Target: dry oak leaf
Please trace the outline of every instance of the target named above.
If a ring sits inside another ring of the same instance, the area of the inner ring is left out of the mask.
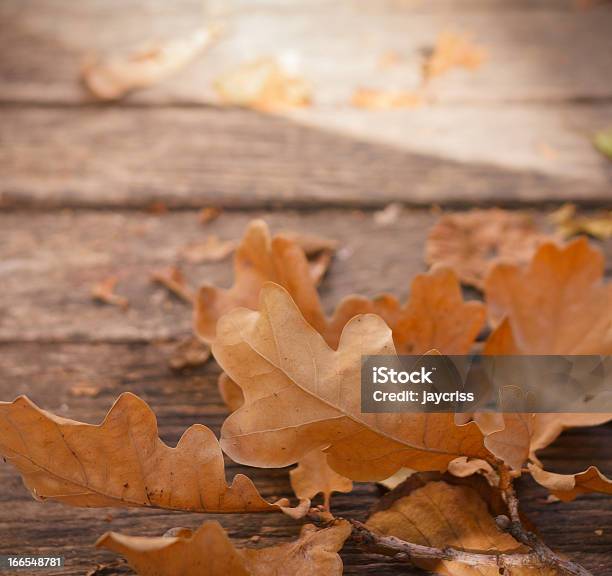
[[[140,576],[270,576],[294,576],[298,574],[306,576],[341,576],[343,569],[343,564],[338,552],[352,531],[347,521],[338,521],[330,527],[318,530],[311,524],[305,525],[296,541],[264,548],[235,548],[220,524],[215,521],[206,521],[194,532],[182,528],[180,535],[172,537],[140,537],[108,532],[99,539],[95,546],[106,548],[124,556]]]
[[[208,342],[214,341],[217,321],[224,314],[234,308],[241,306],[256,308],[259,291],[265,281],[275,281],[288,289],[310,322],[319,328],[323,328],[325,320],[314,282],[310,280],[311,276],[308,262],[301,247],[292,239],[282,235],[272,237],[265,222],[261,220],[254,220],[249,225],[234,255],[234,284],[230,289],[224,290],[211,285],[203,285],[200,289],[196,300],[195,313],[195,330],[199,337]]]
[[[337,473],[328,466],[327,459],[327,454],[320,450],[315,450],[310,452],[300,459],[297,467],[290,471],[290,482],[295,495],[300,499],[311,499],[318,494],[322,493],[324,497],[324,508],[329,511],[331,493],[336,492],[348,493],[352,491],[353,485],[351,480]]]
[[[431,229],[426,242],[425,255],[426,262],[430,265],[441,265],[448,266],[456,272],[463,283],[482,289],[485,276],[493,263],[503,261],[514,263],[525,263],[530,259],[539,244],[550,237],[539,232],[531,216],[521,212],[512,212],[499,209],[491,209],[485,210],[475,209],[469,211],[444,214]]]
[[[375,512],[365,524],[372,531],[387,536],[394,536],[408,542],[442,549],[449,546],[470,551],[518,553],[524,553],[529,551],[508,534],[499,531],[485,501],[474,487],[467,485],[453,485],[443,481],[432,481],[411,491],[408,495],[395,500],[385,509]],[[473,567],[456,562],[420,559],[414,559],[414,563],[421,568],[449,576],[497,576],[500,568],[483,566]],[[512,567],[512,574],[518,576],[540,576],[557,574],[554,570],[548,570],[541,568],[524,568]]]
[[[232,105],[248,107],[264,111],[274,111],[285,108],[306,107],[312,103],[312,89],[310,85],[305,79],[287,72],[274,58],[263,58],[252,62],[243,64],[235,70],[217,79],[214,84],[215,89],[222,103]]]
[[[548,242],[539,247],[528,266],[524,269],[516,265],[500,264],[492,269],[485,283],[485,295],[494,323],[503,318],[484,346],[485,354],[563,354],[572,355],[612,353],[612,284],[603,283],[604,260],[600,251],[590,245],[585,238],[579,238],[562,247]],[[518,466],[518,462],[530,457],[535,459],[535,452],[553,442],[564,429],[576,426],[598,425],[608,421],[612,415],[584,411],[584,413],[562,414],[514,414],[496,415],[504,421],[494,433],[487,436],[486,445],[499,457]]]
[[[220,26],[216,25],[197,30],[189,36],[165,42],[159,42],[139,49],[130,54],[118,56],[102,61],[95,61],[87,64],[82,71],[82,77],[85,84],[94,96],[103,100],[117,100],[134,90],[148,87],[161,81],[178,71],[209,47],[211,43],[217,39],[221,30]]]
[[[427,274],[417,275],[412,283],[410,297],[403,307],[393,295],[385,294],[373,299],[353,295],[345,297],[339,304],[330,319],[326,317],[310,272],[308,262],[301,247],[291,238],[281,234],[272,237],[265,222],[257,220],[250,223],[234,257],[234,284],[228,291],[208,285],[202,286],[197,297],[195,315],[195,330],[199,337],[208,342],[214,341],[217,321],[222,315],[239,306],[257,309],[259,290],[266,281],[276,282],[288,291],[309,324],[321,333],[330,346],[336,348],[343,328],[350,319],[358,314],[373,313],[380,315],[392,329],[397,350],[407,354],[419,354],[435,348],[446,354],[463,354],[468,353],[485,322],[485,309],[482,303],[474,301],[464,302],[457,279],[452,271],[440,268]]]
[[[209,346],[194,336],[191,336],[182,341],[175,347],[169,360],[169,365],[172,370],[180,371],[188,368],[192,368],[200,366],[204,364],[209,360],[211,352]]]
[[[117,400],[100,425],[92,425],[62,418],[40,409],[24,396],[11,403],[0,403],[0,453],[19,470],[25,484],[36,499],[60,501],[65,504],[87,507],[148,507],[205,512],[241,512],[278,511],[285,502],[270,504],[262,498],[249,478],[238,473],[229,487],[226,483],[223,456],[217,439],[209,428],[196,424],[187,429],[174,449],[159,439],[155,415],[145,402],[131,393],[124,393]]]
[[[295,463],[314,449],[326,449],[329,464],[336,472],[354,480],[378,480],[386,478],[402,467],[424,470],[444,470],[450,461],[460,456],[486,459],[489,455],[483,444],[483,437],[475,423],[455,426],[453,414],[365,414],[361,412],[360,395],[361,355],[395,354],[391,331],[380,317],[370,314],[356,316],[344,327],[337,351],[330,348],[323,338],[305,319],[287,291],[274,283],[266,283],[260,293],[259,312],[243,309],[235,309],[220,320],[213,353],[219,364],[244,392],[245,404],[226,419],[222,431],[222,445],[226,453],[236,461],[260,467],[280,467]]]
[[[492,269],[485,282],[485,296],[491,321],[496,325],[505,317],[508,325],[498,327],[499,332],[509,331],[501,336],[494,333],[490,336],[496,347],[489,343],[491,353],[543,354],[612,354],[612,283],[604,283],[604,258],[600,250],[590,245],[585,237],[574,240],[564,246],[548,243],[540,246],[525,269],[511,264],[499,264]]]
[[[129,306],[128,299],[115,293],[115,288],[118,282],[118,278],[115,276],[111,276],[92,286],[91,293],[93,299],[100,302],[117,306],[126,310]]]
[[[545,487],[555,496],[563,501],[570,501],[576,498],[579,494],[596,492],[599,493],[612,494],[612,480],[605,477],[596,467],[592,466],[582,472],[575,474],[559,474],[546,471],[537,465],[529,464],[529,470],[534,479],[541,485]]]

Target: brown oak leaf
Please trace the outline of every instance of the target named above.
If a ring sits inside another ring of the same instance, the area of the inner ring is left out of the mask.
[[[374,313],[382,317],[392,329],[397,351],[408,354],[419,354],[435,348],[446,354],[463,354],[468,353],[485,321],[485,309],[481,302],[463,300],[459,284],[454,272],[441,268],[416,276],[412,283],[410,296],[403,307],[395,296],[387,294],[371,299],[354,295],[347,296],[338,305],[330,319],[326,317],[316,289],[315,282],[309,280],[308,262],[301,247],[294,241],[283,235],[272,237],[263,221],[254,221],[250,225],[236,252],[234,263],[235,275],[234,285],[228,291],[207,285],[201,287],[196,304],[196,333],[208,343],[214,340],[217,320],[225,313],[239,306],[257,309],[259,292],[265,281],[275,282],[287,290],[309,324],[319,332],[330,346],[337,347],[341,332],[348,321],[357,314]]]
[[[508,534],[500,531],[485,499],[487,493],[477,484],[452,484],[445,481],[430,481],[421,486],[416,483],[402,492],[408,494],[389,502],[383,502],[384,508],[374,513],[365,524],[369,529],[381,535],[392,536],[411,543],[440,548],[450,546],[468,551],[522,553],[529,551]],[[413,559],[416,565],[436,573],[451,576],[497,576],[500,568],[483,566],[473,567],[456,562],[420,559]],[[511,574],[523,576],[552,576],[556,571],[539,568],[513,568]]]
[[[312,450],[326,448],[329,464],[336,472],[355,480],[379,480],[388,477],[401,467],[425,470],[444,470],[450,461],[461,455],[486,459],[489,455],[483,444],[483,437],[475,424],[455,426],[453,414],[363,414],[360,403],[360,375],[362,355],[395,354],[391,331],[380,317],[369,314],[354,317],[344,328],[337,350],[330,348],[323,338],[305,319],[287,291],[274,283],[267,283],[260,292],[259,312],[243,309],[234,310],[220,320],[213,353],[220,365],[241,388],[245,398],[245,404],[225,420],[222,432],[222,447],[236,461],[262,467],[281,467],[297,462]]]
[[[217,439],[210,429],[198,424],[191,426],[183,435],[174,449],[159,439],[155,415],[144,401],[130,393],[124,393],[117,400],[100,425],[92,425],[62,418],[40,409],[24,396],[11,403],[0,403],[0,452],[21,474],[24,482],[35,498],[55,500],[69,505],[89,507],[148,507],[207,512],[242,512],[279,511],[287,502],[268,503],[259,494],[252,482],[242,474],[236,475],[230,487],[226,484],[223,456]]]
[[[351,480],[337,473],[328,466],[327,459],[327,454],[320,450],[315,450],[310,452],[300,459],[297,467],[290,471],[290,480],[292,488],[297,497],[302,500],[314,498],[317,494],[322,493],[324,497],[324,508],[329,511],[331,493],[336,492],[348,493],[352,491],[353,485]]]
[[[575,474],[559,474],[546,471],[539,466],[534,464],[529,464],[529,469],[534,479],[541,485],[545,487],[555,496],[564,501],[570,501],[576,498],[579,494],[595,492],[608,494],[612,494],[612,480],[605,477],[596,467],[592,466],[582,472]]]
[[[180,535],[171,537],[146,537],[130,536],[112,532],[107,533],[98,540],[96,546],[106,548],[124,556],[140,576],[268,576],[272,574],[279,576],[294,576],[299,573],[308,576],[341,576],[343,569],[342,560],[337,553],[351,533],[350,525],[345,521],[336,521],[332,526],[319,530],[310,524],[304,526],[298,539],[292,542],[263,548],[235,548],[220,524],[215,521],[207,521],[194,532],[182,528]]]
[[[600,251],[590,245],[585,238],[579,238],[564,246],[546,243],[539,247],[528,266],[524,268],[509,264],[500,264],[492,269],[485,283],[485,294],[492,318],[498,325],[487,340],[484,349],[485,354],[559,354],[563,355],[608,354],[612,353],[612,285],[603,282],[604,260]],[[482,414],[477,420],[485,432],[495,431],[487,437],[486,446],[499,457],[519,468],[529,456],[535,460],[535,452],[553,442],[563,430],[570,427],[602,424],[612,418],[612,414],[604,414],[593,411],[589,413],[562,414],[514,414],[496,415],[496,424],[483,422]]]
[[[426,242],[425,255],[426,262],[430,265],[441,265],[448,266],[456,272],[463,283],[482,289],[485,276],[493,263],[502,261],[521,264],[527,262],[541,242],[550,238],[539,231],[530,215],[522,212],[514,212],[497,209],[476,209],[468,211],[444,214],[431,229]]]

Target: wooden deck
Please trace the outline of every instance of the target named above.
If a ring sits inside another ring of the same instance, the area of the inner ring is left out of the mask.
[[[0,400],[26,394],[45,409],[77,419],[98,423],[119,393],[128,389],[142,396],[157,413],[162,439],[173,443],[191,423],[202,422],[218,432],[226,412],[215,386],[219,368],[213,363],[183,375],[170,372],[167,361],[174,344],[190,332],[190,309],[150,282],[150,271],[179,263],[192,286],[204,280],[227,285],[231,278],[231,262],[195,264],[179,260],[180,248],[209,234],[237,239],[251,217],[263,216],[274,230],[291,229],[321,233],[339,240],[342,251],[320,288],[328,308],[350,291],[371,295],[386,290],[404,297],[414,274],[424,269],[422,244],[435,217],[430,207],[502,205],[532,209],[537,217],[568,199],[587,208],[612,206],[612,164],[592,149],[592,132],[612,125],[612,4],[604,2],[582,10],[569,0],[531,2],[518,0],[410,1],[319,0],[306,7],[277,7],[278,1],[267,1],[265,10],[236,10],[234,33],[253,34],[251,49],[258,54],[300,49],[305,74],[314,79],[316,106],[280,117],[211,105],[210,80],[241,61],[232,41],[223,42],[172,80],[136,94],[117,105],[98,105],[78,85],[79,64],[86,53],[115,49],[186,32],[201,15],[201,0],[3,0],[0,7]],[[88,510],[34,502],[11,466],[0,464],[0,553],[64,553],[67,567],[52,574],[82,575],[104,563],[99,575],[132,573],[110,554],[92,548],[96,538],[108,529],[155,536],[176,525],[196,527],[205,516],[150,510]],[[546,493],[526,478],[519,486],[526,510],[550,546],[574,558],[598,575],[612,575],[612,500],[590,495],[569,504],[545,504]],[[419,55],[445,29],[468,33],[488,50],[489,62],[476,72],[455,71],[435,81],[432,102],[417,110],[359,111],[346,104],[353,87],[373,84],[412,87]],[[594,464],[612,475],[612,426],[568,432],[543,455],[551,470],[570,473]],[[275,544],[298,534],[298,524],[279,515],[218,517],[236,543],[245,544],[254,533],[262,536],[258,545]],[[342,552],[347,574],[416,574],[420,571],[348,547]],[[338,514],[363,519],[380,494],[376,485],[359,484],[351,495],[336,495],[332,505]],[[131,301],[128,311],[91,302],[91,286],[112,274],[119,278],[118,291]],[[265,497],[291,495],[286,470],[247,470]],[[407,206],[399,219],[387,228],[375,225],[371,211],[394,200]],[[407,60],[387,77],[376,71],[378,55],[391,48],[405,55]],[[212,205],[225,208],[220,218],[204,227],[198,221],[198,209]],[[279,22],[281,12],[287,27],[275,37],[256,24]],[[77,396],[72,388],[85,383],[99,390],[94,397]],[[612,274],[612,241],[603,245]],[[168,213],[151,213],[153,203],[163,203]],[[246,470],[228,461],[228,474]]]

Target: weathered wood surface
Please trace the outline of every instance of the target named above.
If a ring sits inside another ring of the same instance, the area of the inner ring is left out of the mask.
[[[216,389],[217,368],[211,363],[190,373],[175,375],[167,369],[167,359],[171,352],[171,344],[4,343],[0,345],[1,364],[0,397],[6,399],[25,392],[41,406],[65,416],[95,423],[99,422],[120,392],[129,390],[141,395],[158,414],[161,438],[174,444],[186,428],[194,422],[202,422],[218,432],[226,412]],[[114,555],[93,549],[96,538],[109,529],[135,534],[158,535],[177,525],[196,527],[206,518],[217,518],[239,545],[254,545],[247,540],[256,533],[262,536],[258,546],[271,545],[295,537],[300,525],[281,515],[199,515],[140,509],[80,509],[33,501],[11,466],[1,464],[0,469],[0,553],[60,553],[66,556],[66,569],[54,573],[71,576],[82,575],[99,563],[113,562]],[[612,539],[612,516],[608,499],[595,496],[583,497],[570,504],[545,504],[546,492],[526,479],[520,482],[520,493],[526,511],[552,547],[580,561],[598,575],[612,575],[609,556]],[[566,472],[585,468],[588,464],[598,464],[604,472],[612,473],[612,455],[609,450],[612,426],[569,432],[544,453],[544,460],[551,469]],[[410,569],[374,555],[364,555],[350,544],[342,553],[347,574],[421,574],[420,570]],[[380,495],[379,489],[373,484],[358,484],[353,494],[335,496],[332,503],[335,513],[363,520]],[[286,470],[247,469],[228,462],[228,476],[247,471],[265,497],[291,495]],[[75,395],[72,388],[84,384],[99,388],[94,398]],[[114,567],[108,574],[121,573]],[[604,530],[600,537],[594,530]]]
[[[136,212],[17,212],[0,215],[0,282],[4,291],[0,306],[0,341],[146,341],[182,337],[190,332],[191,314],[188,306],[151,281],[151,272],[177,264],[193,288],[205,282],[229,287],[232,278],[231,261],[197,264],[183,260],[181,255],[186,246],[205,240],[212,233],[226,240],[240,239],[249,220],[257,216],[263,217],[275,232],[288,229],[324,235],[339,240],[339,251],[321,287],[323,301],[330,313],[342,297],[352,293],[373,296],[386,290],[404,298],[415,274],[424,270],[423,249],[427,231],[437,217],[429,212],[405,210],[395,223],[384,227],[377,225],[370,213],[337,210],[312,212],[224,213],[215,221],[204,226],[199,223],[197,212],[170,213],[158,216]],[[112,306],[93,303],[91,287],[110,276],[118,277],[117,293],[129,299],[128,311]],[[612,267],[612,241],[602,244]],[[537,211],[534,216],[544,219],[543,213]]]
[[[612,124],[612,35],[612,7],[606,3],[587,10],[572,9],[570,3],[478,2],[358,2],[277,3],[207,3],[209,13],[215,4],[232,13],[226,38],[176,77],[128,98],[129,107],[94,107],[78,80],[81,60],[90,52],[118,52],[148,40],[185,34],[203,20],[200,0],[165,3],[154,0],[71,2],[67,0],[9,0],[0,6],[0,174],[0,204],[108,207],[142,206],[161,198],[180,208],[210,203],[257,208],[283,202],[285,206],[380,206],[394,199],[413,204],[502,203],[539,203],[551,199],[601,203],[611,200],[612,165],[592,148],[592,133]],[[275,119],[243,111],[200,107],[215,102],[211,81],[243,61],[267,54],[298,57],[301,73],[313,80],[316,105]],[[361,86],[390,90],[413,89],[418,85],[423,50],[431,47],[440,32],[448,29],[470,34],[488,50],[489,61],[476,71],[455,70],[435,80],[428,89],[428,104],[416,110],[362,111],[346,105],[353,90]],[[379,57],[391,49],[403,56],[400,66],[380,70]]]
[[[413,205],[556,204],[563,200],[608,207],[612,198],[612,165],[591,148],[591,133],[612,124],[612,6],[604,1],[587,10],[577,9],[575,0],[465,0],[320,1],[290,4],[267,0],[254,9],[252,0],[215,3],[236,8],[228,37],[174,78],[113,106],[96,105],[77,82],[81,63],[88,54],[120,52],[147,41],[185,35],[202,21],[202,0],[87,0],[4,0],[0,7],[0,208],[0,401],[26,393],[46,409],[77,419],[98,423],[121,391],[130,390],[146,399],[158,415],[161,437],[172,444],[191,423],[202,422],[218,432],[226,412],[215,387],[218,369],[213,362],[189,373],[171,373],[167,363],[175,342],[190,332],[190,308],[150,282],[151,271],[178,263],[192,285],[205,281],[228,285],[231,279],[231,261],[200,265],[181,261],[181,249],[212,234],[238,239],[249,219],[262,214],[275,230],[292,229],[328,235],[341,241],[339,253],[320,289],[327,309],[349,292],[371,295],[387,290],[405,297],[412,277],[422,269],[423,240],[435,217],[428,211],[407,211],[390,227],[375,226],[371,214],[350,209],[380,207],[394,200]],[[132,573],[111,554],[93,549],[96,538],[108,529],[155,536],[178,524],[194,527],[210,516],[149,510],[84,510],[34,502],[11,467],[0,463],[0,553],[63,553],[68,561],[62,575],[84,575],[98,563],[111,564],[99,575]],[[246,59],[279,54],[299,56],[300,71],[314,81],[317,106],[282,117],[212,106],[211,79]],[[544,504],[546,492],[524,478],[519,485],[524,507],[550,546],[580,561],[595,574],[611,575],[612,517],[609,498],[586,496],[570,504]],[[350,108],[346,102],[355,86],[407,89],[416,87],[422,54],[444,29],[469,34],[488,51],[489,62],[473,73],[457,70],[432,82],[427,106],[413,110],[366,112]],[[611,426],[567,432],[543,456],[551,470],[570,473],[594,464],[612,474]],[[300,525],[280,515],[232,515],[218,517],[238,544],[251,545],[250,536],[261,535],[260,547],[294,538]],[[342,552],[347,574],[417,574],[421,572],[348,546]],[[380,495],[377,486],[360,483],[351,495],[337,495],[332,503],[337,514],[363,519]],[[286,470],[247,470],[267,498],[291,495]],[[117,292],[130,300],[128,311],[91,301],[91,286],[110,276],[118,276]],[[233,209],[205,227],[199,225],[196,210],[209,204]],[[378,68],[380,55],[389,50],[400,52],[402,64],[384,71]],[[154,202],[184,210],[158,216],[143,211]],[[85,384],[98,390],[94,397],[79,396],[78,387]],[[228,476],[247,469],[228,462]],[[612,243],[603,246],[611,272]]]
[[[585,203],[609,203],[612,178],[612,163],[594,151],[588,136],[597,128],[612,123],[612,105],[586,111],[548,107],[530,111],[526,127],[512,105],[501,110],[459,109],[454,112],[464,117],[459,126],[440,109],[431,109],[411,120],[409,112],[355,113],[357,138],[347,136],[241,110],[132,108],[44,108],[0,107],[0,206],[32,205],[52,207],[145,207],[159,199],[174,207],[199,207],[208,204],[248,208],[281,205],[286,207],[381,206],[395,200],[410,204],[529,204],[571,199]],[[367,141],[368,126],[376,126],[383,117],[401,141],[407,133],[415,148],[404,150],[399,147]],[[538,143],[548,143],[559,151],[551,158],[538,153]],[[316,121],[331,126],[337,120],[318,110]],[[545,166],[567,175],[546,174]],[[544,165],[541,170],[530,167],[531,161]],[[491,163],[497,157],[501,166]],[[486,153],[487,161],[478,159]]]
[[[436,2],[387,0],[373,3],[362,0],[287,1],[283,0],[243,1],[185,0],[169,3],[158,0],[91,0],[76,5],[69,0],[4,0],[0,11],[3,23],[0,44],[0,76],[4,79],[2,99],[15,101],[80,102],[89,99],[76,79],[81,64],[88,55],[114,53],[155,40],[183,35],[217,17],[228,23],[225,37],[205,55],[171,81],[134,96],[133,101],[156,103],[205,103],[215,99],[211,84],[219,75],[248,59],[289,54],[297,57],[300,71],[316,85],[316,101],[325,106],[344,107],[356,86],[364,85],[400,89],[413,89],[420,83],[420,66],[423,51],[433,46],[440,31],[454,31],[469,35],[489,53],[489,62],[473,73],[458,70],[436,80],[433,87],[437,101],[506,103],[510,101],[558,101],[612,98],[612,83],[609,72],[612,65],[612,11],[605,3],[583,10],[569,2]],[[402,63],[395,68],[380,70],[380,56],[391,49],[401,55]]]

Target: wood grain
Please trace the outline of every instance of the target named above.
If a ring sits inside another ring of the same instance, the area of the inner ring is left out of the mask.
[[[218,76],[247,59],[288,54],[298,56],[301,72],[315,84],[317,101],[324,106],[344,107],[355,87],[362,85],[411,90],[419,84],[422,53],[433,46],[440,31],[450,30],[469,35],[488,50],[489,62],[473,73],[458,70],[436,80],[433,87],[438,102],[474,102],[549,101],[612,98],[612,39],[608,33],[612,22],[612,10],[608,4],[594,5],[588,10],[580,10],[573,2],[431,2],[387,0],[373,3],[356,0],[301,2],[267,0],[258,2],[182,0],[168,4],[157,0],[93,0],[76,4],[68,0],[5,0],[1,6],[0,77],[3,81],[2,100],[40,102],[83,102],[89,98],[77,81],[80,67],[87,55],[115,53],[152,41],[180,36],[219,15],[229,26],[223,41],[171,81],[134,96],[133,101],[161,103],[210,102],[216,100],[211,85]],[[383,70],[378,66],[381,55],[391,50],[401,55],[401,65]]]
[[[344,136],[319,128],[302,126],[291,121],[240,110],[97,107],[89,108],[0,108],[0,205],[37,207],[144,208],[158,200],[172,207],[192,208],[210,204],[251,209],[278,206],[287,208],[344,207],[380,207],[394,200],[411,205],[465,205],[470,203],[516,205],[568,200],[589,204],[609,203],[612,163],[594,151],[588,137],[595,128],[612,123],[612,105],[584,111],[546,109],[530,112],[527,127],[514,107],[481,113],[496,125],[479,124],[480,109],[459,109],[446,118],[442,110],[434,109],[413,120],[403,114],[404,124],[386,113],[362,116],[353,136]],[[378,116],[391,130],[389,138],[405,129],[414,145],[413,150],[367,141],[368,125],[376,125]],[[557,175],[529,167],[533,159],[550,167]],[[553,156],[547,157],[538,152],[538,143],[549,143]],[[478,159],[484,149],[492,162],[483,162]],[[325,111],[318,111],[317,122],[326,123]],[[454,114],[465,116],[458,124],[453,119]],[[504,161],[517,166],[504,167]]]
[[[167,369],[167,358],[171,351],[171,344],[130,344],[0,343],[0,399],[7,400],[25,392],[43,407],[65,416],[95,423],[99,422],[121,391],[130,390],[142,396],[157,413],[162,439],[174,444],[186,428],[194,422],[205,423],[217,433],[226,413],[216,388],[217,367],[212,362],[191,372],[176,375]],[[158,535],[175,526],[197,527],[206,517],[218,519],[238,544],[254,546],[248,539],[255,534],[262,535],[256,546],[272,545],[296,537],[299,524],[280,515],[210,515],[182,514],[156,510],[84,509],[63,507],[54,503],[37,503],[30,497],[13,468],[0,463],[0,524],[3,536],[0,540],[0,553],[53,553],[66,555],[66,568],[53,573],[73,576],[84,574],[98,563],[113,563],[113,555],[92,548],[96,538],[109,529],[135,534]],[[520,484],[520,493],[526,511],[539,527],[545,540],[555,549],[571,556],[599,575],[612,575],[608,559],[612,538],[612,518],[607,499],[596,496],[583,497],[570,504],[545,504],[546,491],[524,478]],[[604,472],[612,473],[612,456],[607,448],[612,438],[612,426],[570,431],[542,456],[551,469],[561,471],[582,469],[589,464],[598,464]],[[342,552],[347,574],[419,574],[423,573],[377,556],[363,554],[350,545]],[[381,493],[374,484],[360,483],[351,495],[335,495],[332,503],[335,514],[364,520]],[[287,470],[248,469],[228,462],[228,476],[247,471],[265,497],[291,495]],[[94,398],[75,395],[72,388],[85,385],[99,389]],[[108,574],[128,573],[113,566]],[[594,530],[604,530],[600,537]]]

